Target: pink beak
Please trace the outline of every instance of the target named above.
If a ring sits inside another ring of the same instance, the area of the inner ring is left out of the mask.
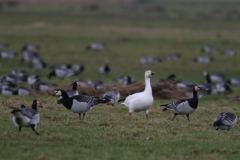
[[[156,72],[151,72],[151,75],[154,75],[155,73]]]

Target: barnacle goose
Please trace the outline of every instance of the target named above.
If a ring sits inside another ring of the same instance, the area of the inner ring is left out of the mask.
[[[61,69],[57,68],[55,69],[49,74],[48,79],[51,79],[52,76],[55,76],[62,79],[69,77],[75,74],[77,72],[75,72],[71,69]]]
[[[1,58],[4,59],[11,59],[18,55],[16,52],[12,51],[2,51],[1,54]]]
[[[77,81],[73,83],[73,89],[71,90],[67,90],[66,93],[67,93],[69,97],[72,97],[80,94],[78,92],[77,90],[77,86],[81,84],[77,82],[79,81]],[[61,104],[62,104],[62,98],[64,97],[60,96],[58,102],[56,103]]]
[[[145,90],[142,92],[136,93],[128,96],[122,104],[126,106],[129,110],[129,115],[134,112],[138,112],[143,111],[146,115],[147,119],[148,117],[148,113],[149,113],[148,109],[150,108],[153,103],[154,100],[152,94],[152,88],[150,82],[150,77],[155,74],[155,73],[149,70],[147,72],[146,70],[144,77],[145,75]]]
[[[223,112],[219,114],[214,121],[213,126],[216,127],[216,130],[220,129],[221,130],[228,130],[228,131],[234,127],[237,122],[237,116],[235,114],[228,112]]]
[[[105,65],[99,67],[99,71],[97,71],[101,74],[106,74],[110,72],[110,69],[108,61],[106,64],[105,62]]]
[[[177,60],[180,56],[180,54],[178,53],[173,53],[171,54],[170,54],[165,57],[167,61],[173,61]]]
[[[155,64],[160,62],[161,61],[158,57],[152,56],[145,56],[140,58],[140,63],[143,64]]]
[[[40,82],[42,81],[36,83],[32,86],[33,88],[34,89],[40,91],[45,91],[52,90],[54,88],[55,84],[44,82]]]
[[[102,96],[103,99],[108,100],[110,100],[105,104],[115,106],[113,105],[117,103],[118,102],[126,100],[124,99],[119,100],[120,98],[120,93],[117,91],[106,91]]]
[[[164,106],[165,108],[164,107],[163,111],[170,110],[175,113],[173,118],[171,119],[174,120],[174,118],[178,115],[186,115],[188,119],[188,121],[190,121],[189,118],[189,114],[193,113],[197,108],[198,104],[198,100],[197,91],[201,89],[199,86],[194,86],[193,89],[193,98],[189,99],[184,99],[169,103],[169,104],[160,105],[160,106]]]
[[[223,51],[222,54],[228,56],[235,56],[237,52],[235,50],[229,49],[227,49]]]
[[[34,57],[33,57],[31,61],[33,66],[32,67],[33,70],[40,70],[44,69],[47,65],[46,62],[41,58],[36,56]]]
[[[93,42],[89,44],[86,46],[86,51],[89,50],[100,51],[105,52],[109,52],[109,49],[105,47],[105,44],[101,42]]]
[[[70,98],[66,92],[63,90],[59,89],[54,92],[54,95],[58,96],[62,96],[62,104],[69,110],[75,113],[78,113],[79,115],[80,121],[81,119],[81,113],[83,113],[83,117],[82,119],[83,121],[86,113],[86,112],[90,111],[95,105],[102,103],[106,103],[108,101],[106,100],[102,100],[97,97],[92,97],[85,95],[77,95]]]
[[[23,57],[22,61],[27,62],[32,62],[33,59],[39,56],[38,55],[36,52],[30,51],[24,51],[23,53]]]
[[[206,56],[196,56],[198,57],[194,58],[194,62],[201,63],[208,63],[214,60],[212,57]]]
[[[27,81],[29,85],[33,85],[37,82],[40,82],[40,77],[37,75],[30,75],[29,77],[28,75]]]
[[[22,49],[24,51],[29,51],[34,52],[38,50],[40,48],[39,45],[31,44],[27,44],[23,46]]]
[[[20,81],[27,81],[27,75],[25,71],[24,70],[16,69],[17,70],[12,70],[12,75],[16,76],[19,80]]]
[[[230,85],[237,86],[235,85],[240,85],[240,78],[231,78],[225,82],[228,83]]]
[[[212,46],[204,46],[201,50],[201,52],[210,53],[216,52],[217,50],[218,49]]]
[[[14,125],[18,127],[19,128],[19,132],[21,132],[21,128],[24,127],[31,127],[33,131],[34,132],[38,135],[40,134],[34,130],[37,128],[37,125],[40,120],[40,114],[38,112],[37,107],[41,107],[42,109],[42,106],[40,102],[36,100],[34,100],[32,104],[32,108],[27,108],[23,105],[21,105],[21,108],[9,107],[10,108],[14,110],[11,112],[13,115],[13,121]]]
[[[18,90],[17,89],[9,88],[3,88],[2,87],[1,94],[6,95],[18,95]]]
[[[204,71],[203,74],[206,78],[207,83],[215,83],[222,82],[224,78],[224,76],[220,74],[209,74],[208,72]]]
[[[24,87],[19,87],[17,91],[18,95],[22,96],[31,95],[35,94],[35,91],[33,89]]]

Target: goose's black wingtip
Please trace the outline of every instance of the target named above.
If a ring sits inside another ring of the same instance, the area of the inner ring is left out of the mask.
[[[169,109],[165,108],[163,109],[161,110],[164,111],[168,110]]]

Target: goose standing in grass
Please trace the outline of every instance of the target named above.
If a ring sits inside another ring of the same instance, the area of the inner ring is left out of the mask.
[[[173,61],[177,60],[180,56],[180,54],[178,53],[173,53],[171,54],[170,54],[165,57],[167,61]]]
[[[2,51],[1,54],[1,58],[4,59],[11,59],[17,56],[18,54],[16,52],[12,51]]]
[[[144,56],[146,57],[141,57],[140,59],[140,63],[143,64],[155,64],[160,62],[161,61],[158,57],[152,56]]]
[[[13,115],[13,123],[19,128],[19,132],[21,132],[21,128],[24,127],[31,127],[33,131],[34,132],[38,135],[40,134],[34,130],[36,129],[38,123],[40,120],[40,114],[38,112],[37,107],[41,107],[42,109],[42,106],[40,102],[36,100],[34,100],[32,104],[32,108],[27,108],[23,105],[20,107],[22,108],[8,107],[14,110],[11,112]]]
[[[217,48],[212,46],[204,46],[201,50],[201,52],[206,53],[213,53],[217,51]]]
[[[228,130],[228,131],[234,127],[237,122],[237,116],[235,114],[228,112],[223,112],[219,114],[214,121],[213,126],[216,127],[216,130],[220,129],[221,130]]]
[[[29,51],[34,52],[38,50],[40,48],[39,45],[31,44],[27,44],[23,46],[22,49],[24,51]]]
[[[66,91],[66,92],[70,98],[74,96],[79,95],[79,94],[77,90],[77,86],[81,84],[77,82],[77,81],[73,83],[73,89],[71,90]],[[62,98],[63,98],[61,95],[57,103],[60,104],[62,104]]]
[[[223,55],[230,56],[235,56],[237,52],[236,51],[231,49],[226,49],[228,50],[224,50],[222,53]]]
[[[99,71],[97,71],[101,74],[106,74],[110,72],[110,69],[108,61],[107,63],[106,61],[105,65],[99,67]]]
[[[94,106],[101,103],[105,103],[107,102],[106,100],[102,100],[96,97],[92,97],[85,95],[80,95],[74,96],[70,98],[67,93],[63,90],[59,89],[54,92],[54,96],[62,96],[62,104],[69,110],[75,113],[78,113],[79,115],[80,121],[81,119],[81,113],[83,113],[83,117],[82,119],[83,121],[86,113],[86,112],[90,111]]]
[[[240,78],[233,78],[235,77],[231,78],[225,82],[228,83],[230,85],[231,85],[235,86],[240,85]]]
[[[101,51],[106,53],[109,52],[109,49],[106,48],[104,43],[100,42],[93,42],[89,44],[86,46],[86,52],[88,50]]]
[[[224,76],[220,74],[209,74],[208,72],[204,71],[203,74],[206,78],[207,83],[211,83],[209,84],[214,83],[222,82],[224,78]]]
[[[119,102],[124,100],[119,100],[120,98],[120,93],[117,91],[106,91],[102,96],[103,99],[108,100],[110,100],[105,104],[115,106],[113,105]]]
[[[173,118],[171,119],[174,120],[174,118],[178,115],[186,115],[188,119],[188,121],[190,121],[189,118],[189,114],[193,113],[197,108],[198,104],[198,100],[197,91],[201,89],[199,86],[194,86],[193,89],[193,98],[189,99],[184,99],[169,103],[169,104],[160,105],[160,106],[164,106],[165,108],[164,107],[163,111],[170,110],[175,113]]]
[[[152,94],[152,90],[150,81],[150,77],[155,74],[155,73],[149,70],[145,72],[145,90],[142,92],[136,93],[128,96],[122,104],[129,108],[129,115],[131,115],[131,113],[136,112],[144,111],[145,114],[148,119],[148,113],[149,113],[148,109],[150,108],[153,103],[154,100]]]

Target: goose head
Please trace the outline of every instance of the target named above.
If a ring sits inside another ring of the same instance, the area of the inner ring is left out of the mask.
[[[54,96],[61,96],[62,94],[62,90],[59,89],[55,91],[53,95]]]
[[[33,103],[33,105],[36,105],[36,107],[40,107],[43,108],[41,102],[37,101],[39,100],[34,100]]]
[[[154,72],[153,72],[150,70],[149,70],[145,72],[145,78],[149,78],[156,73]]]
[[[195,91],[202,90],[202,88],[198,86],[194,86],[194,89]]]
[[[208,74],[205,70],[203,73],[204,76],[207,76]]]

